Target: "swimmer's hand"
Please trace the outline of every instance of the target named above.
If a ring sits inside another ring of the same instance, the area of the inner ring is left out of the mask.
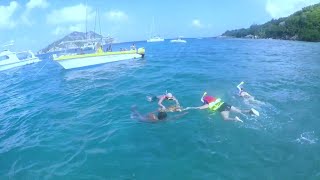
[[[184,111],[191,109],[188,107],[183,109],[181,110]]]
[[[146,96],[147,101],[152,102],[152,97],[150,96]]]
[[[166,111],[166,107],[164,106],[163,105],[160,109],[162,110],[160,111]]]

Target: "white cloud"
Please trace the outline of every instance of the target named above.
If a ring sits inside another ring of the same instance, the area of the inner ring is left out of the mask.
[[[16,11],[18,7],[18,3],[15,1],[11,1],[9,5],[7,6],[0,6],[0,29],[8,29],[13,28],[16,24],[16,23],[12,18],[12,17]]]
[[[283,17],[287,16],[297,11],[302,9],[303,7],[317,3],[319,3],[319,0],[267,0],[266,6],[266,10],[272,18],[276,18]]]
[[[47,16],[47,23],[55,25],[69,23],[74,23],[85,22],[87,15],[87,20],[91,20],[95,17],[95,13],[90,6],[86,7],[86,6],[82,4],[79,4],[74,6],[64,7],[64,8],[51,11]]]
[[[76,24],[68,26],[57,26],[52,32],[52,34],[57,36],[58,35],[62,35],[70,33],[74,31],[84,31],[85,27],[85,25],[80,23],[81,24]]]
[[[63,27],[58,26],[58,27],[55,28],[52,32],[52,34],[57,35],[63,34],[65,30]]]
[[[117,10],[112,10],[110,11],[105,13],[105,17],[110,21],[116,21],[114,22],[124,21],[128,20],[128,16],[125,12]]]
[[[47,8],[49,4],[48,4],[47,0],[30,0],[26,5],[27,10],[31,10],[35,8]]]
[[[192,24],[191,25],[196,28],[203,28],[204,27],[200,20],[198,19],[194,19],[193,21],[192,19]]]
[[[71,25],[68,27],[68,31],[70,32],[77,31],[83,31],[85,29],[85,25],[83,24],[74,24],[76,25]]]
[[[38,9],[36,8],[43,9],[44,9],[48,7],[49,6],[49,2],[48,4],[47,0],[29,0],[29,2],[27,2],[25,10],[22,14],[21,16],[21,20],[23,24],[29,25],[29,26],[33,24],[31,19],[30,18],[30,14],[33,9]]]

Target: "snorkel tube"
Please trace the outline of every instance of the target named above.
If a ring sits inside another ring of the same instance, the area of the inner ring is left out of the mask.
[[[242,85],[244,84],[243,80],[241,83],[237,85],[237,87],[239,91],[239,96],[241,94],[242,90]]]
[[[207,94],[207,92],[204,92],[201,98],[201,102],[204,103],[203,97],[204,98]]]

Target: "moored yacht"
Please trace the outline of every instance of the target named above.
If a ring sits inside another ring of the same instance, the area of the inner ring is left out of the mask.
[[[23,66],[29,64],[35,63],[40,61],[40,59],[34,55],[34,53],[29,50],[30,51],[16,52],[12,52],[8,50],[3,50],[5,51],[0,52],[0,71],[6,70],[9,69],[16,67]]]

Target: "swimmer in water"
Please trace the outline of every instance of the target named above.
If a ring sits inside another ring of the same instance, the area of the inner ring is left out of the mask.
[[[238,95],[241,97],[245,98],[246,99],[254,100],[254,97],[249,94],[249,93],[244,90],[243,86],[244,82],[242,81],[237,87],[239,91]]]
[[[208,96],[206,92],[205,92],[201,99],[204,105],[197,107],[188,107],[185,109],[183,110],[196,109],[209,109],[212,111],[219,111],[224,120],[228,120],[235,121],[244,122],[237,116],[236,116],[233,118],[229,117],[231,111],[232,112],[233,112],[241,114],[247,113],[248,114],[253,114],[259,116],[259,112],[252,108],[251,110],[241,110],[229,104],[222,101],[221,100],[220,98],[216,98],[212,96]]]
[[[171,100],[175,101],[176,105],[177,106],[179,107],[180,105],[177,99],[170,93],[165,92],[167,93],[166,94],[157,96],[152,96],[154,97],[147,96],[147,99],[149,102],[158,101],[158,105],[159,105],[161,109],[166,109],[166,107],[161,103],[165,100]]]
[[[180,118],[188,113],[189,112],[185,112],[175,116],[170,117],[172,118],[167,118],[167,113],[164,111],[159,111],[148,113],[147,115],[143,115],[139,112],[137,111],[136,106],[132,106],[131,110],[132,112],[134,117],[141,121],[148,122],[155,122],[165,120],[176,119]]]

